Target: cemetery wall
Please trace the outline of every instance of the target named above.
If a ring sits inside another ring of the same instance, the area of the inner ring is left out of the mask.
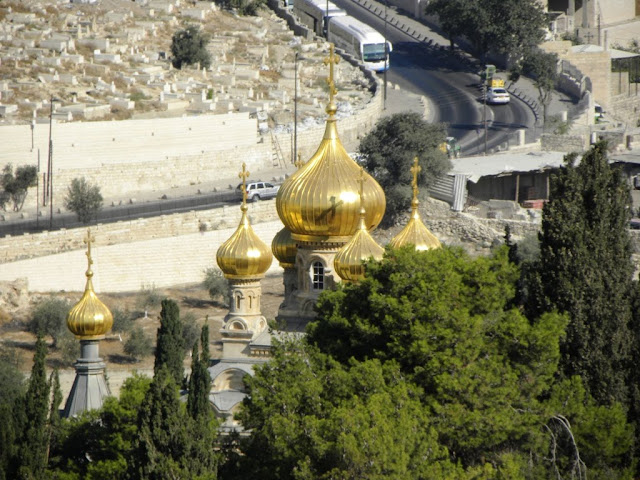
[[[102,225],[92,227],[95,243],[92,251],[94,276],[93,281],[96,291],[122,292],[137,291],[144,287],[162,287],[201,282],[205,268],[217,267],[215,256],[220,245],[230,237],[237,227],[241,213],[238,206]],[[87,233],[85,228],[80,228],[0,239],[0,281],[9,281],[26,277],[30,291],[82,291],[86,280],[84,273],[87,269],[86,248],[83,241]],[[249,205],[249,214],[255,232],[268,246],[282,226],[275,209],[275,200]],[[277,274],[282,272],[275,258],[268,273]]]

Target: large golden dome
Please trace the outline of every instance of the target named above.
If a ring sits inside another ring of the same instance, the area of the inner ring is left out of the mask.
[[[418,210],[419,202],[417,198],[418,193],[417,180],[417,175],[420,170],[417,157],[414,160],[414,165],[411,170],[414,176],[413,181],[413,188],[412,211],[410,219],[406,226],[393,238],[389,244],[393,248],[398,248],[410,244],[414,245],[416,250],[420,251],[438,248],[442,246],[437,237],[431,233],[422,221]]]
[[[271,245],[272,253],[279,262],[280,266],[284,268],[294,268],[297,251],[297,245],[291,236],[291,232],[287,228],[283,228],[274,237]]]
[[[91,242],[93,240],[89,231],[87,240],[88,248],[87,254],[88,262],[88,268],[86,272],[87,280],[84,293],[80,300],[70,311],[67,316],[67,325],[69,330],[77,337],[83,340],[101,339],[111,328],[113,324],[113,317],[110,311],[99,299],[93,290],[92,279],[93,273],[91,269],[92,262],[91,253]]]
[[[335,58],[331,44],[331,53],[326,62],[332,64],[329,80],[330,102],[327,108],[328,118],[323,139],[316,152],[307,163],[284,182],[279,191],[276,200],[277,213],[287,229],[291,231],[293,240],[306,241],[332,241],[345,242],[358,230],[360,203],[358,193],[358,180],[360,167],[346,152],[339,138],[336,125],[334,96],[336,92],[333,82],[333,65]],[[384,193],[380,186],[369,174],[365,174],[366,182],[364,191],[365,225],[370,230],[376,227],[384,215],[386,203]]]
[[[269,247],[256,235],[251,226],[247,215],[246,188],[243,188],[242,216],[238,228],[230,238],[219,247],[216,257],[219,266],[226,277],[232,279],[238,279],[262,277],[271,265],[273,257]],[[240,175],[244,181],[248,175],[245,164],[243,164],[243,171]]]

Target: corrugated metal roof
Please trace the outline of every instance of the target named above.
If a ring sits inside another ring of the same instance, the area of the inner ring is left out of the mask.
[[[596,53],[605,51],[604,47],[597,45],[585,44],[587,45],[576,45],[571,47],[571,51],[574,53]],[[610,54],[612,59],[617,59],[637,57],[639,55],[632,52],[625,51],[616,49],[609,49]]]
[[[458,158],[452,160],[453,167],[448,174],[451,175],[462,174],[466,175],[469,180],[475,183],[482,177],[487,176],[496,176],[508,174],[512,174],[516,172],[528,172],[560,167],[563,163],[566,153],[562,152],[542,151],[541,152],[519,153],[511,153],[483,156]]]

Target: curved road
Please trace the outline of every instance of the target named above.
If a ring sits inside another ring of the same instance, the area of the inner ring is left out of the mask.
[[[398,85],[409,92],[427,97],[431,103],[431,121],[448,123],[448,134],[455,137],[462,143],[463,155],[470,155],[484,152],[483,107],[481,86],[477,73],[479,66],[464,56],[441,49],[439,46],[418,41],[388,22],[386,30],[386,37],[393,45],[387,77],[388,81]],[[491,150],[503,144],[515,141],[515,130],[523,128],[532,130],[535,118],[529,107],[512,95],[510,105],[486,106],[486,117],[488,121],[487,149]],[[384,17],[379,17],[351,0],[331,0],[336,4],[346,10],[348,14],[368,24],[384,35],[385,29]],[[534,133],[528,132],[531,142]],[[399,15],[390,11],[395,17]],[[428,32],[425,26],[424,33]]]

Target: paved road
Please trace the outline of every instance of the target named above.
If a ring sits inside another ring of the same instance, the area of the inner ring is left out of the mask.
[[[478,75],[479,65],[473,58],[459,50],[452,54],[447,47],[449,42],[429,27],[391,9],[385,10],[384,5],[374,0],[334,0],[336,4],[345,9],[348,14],[361,20],[385,35],[393,45],[387,79],[409,92],[428,97],[431,103],[430,120],[449,124],[448,132],[462,143],[464,154],[484,153],[485,143],[483,120],[485,114],[488,124],[486,148],[490,151],[500,145],[515,141],[515,130],[524,128],[529,142],[534,141],[536,134],[534,127],[536,118],[530,106],[513,95],[511,104],[503,106],[483,106],[482,93]]]

